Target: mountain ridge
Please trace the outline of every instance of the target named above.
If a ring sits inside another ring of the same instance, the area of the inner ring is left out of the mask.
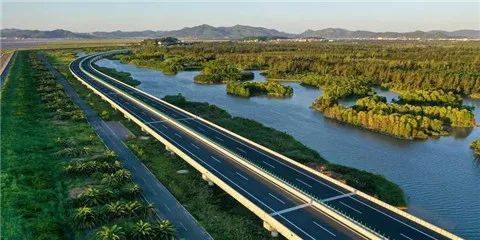
[[[98,31],[86,33],[79,33],[61,29],[45,31],[35,30],[27,30],[11,28],[1,30],[1,38],[68,38],[88,39],[97,38],[150,38],[171,36],[184,39],[199,40],[236,40],[249,37],[262,37],[297,38],[320,37],[330,39],[362,39],[391,38],[401,39],[405,38],[410,39],[446,39],[457,38],[480,39],[480,30],[464,29],[452,31],[437,30],[425,31],[418,30],[409,32],[380,32],[361,30],[349,30],[341,28],[327,28],[316,30],[309,29],[299,34],[288,33],[274,29],[244,25],[236,25],[228,27],[216,27],[205,24],[190,27],[186,27],[177,30],[161,31],[148,30],[142,31],[123,31],[119,30],[107,32],[108,31]]]

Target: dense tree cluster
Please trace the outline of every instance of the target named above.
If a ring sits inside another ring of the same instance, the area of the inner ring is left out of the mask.
[[[427,105],[443,105],[458,106],[462,105],[463,100],[461,96],[457,94],[450,92],[445,92],[442,90],[429,91],[421,90],[417,90],[413,91],[403,91],[400,93],[398,103],[405,103]]]
[[[133,64],[139,66],[160,70],[166,74],[175,74],[180,71],[189,70],[196,70],[201,68],[201,66],[196,59],[185,58],[169,54],[167,49],[147,45],[134,50],[131,54],[122,55],[118,58],[123,62]]]
[[[417,116],[421,115],[436,119],[443,121],[445,125],[449,125],[453,127],[471,127],[475,126],[475,121],[474,114],[470,110],[449,106],[437,106],[419,105],[419,106],[410,104],[386,103],[385,99],[380,99],[377,97],[365,97],[357,100],[355,105],[357,109],[372,111],[389,114],[394,113],[405,114],[409,114]]]
[[[201,74],[194,77],[194,81],[197,83],[210,84],[221,83],[225,83],[231,81],[244,81],[248,80],[253,79],[253,73],[249,72],[244,72],[242,71],[234,65],[224,60],[213,60],[205,63]]]
[[[298,79],[298,77],[306,74],[323,76],[328,75],[348,77],[362,77],[371,79],[375,84],[399,90],[417,89],[430,90],[440,90],[462,94],[480,94],[480,57],[478,53],[480,49],[480,44],[473,42],[384,42],[298,43],[235,43],[231,42],[219,43],[202,43],[170,47],[162,52],[169,56],[175,56],[195,62],[197,65],[215,59],[225,59],[245,69],[260,69],[267,70],[269,78],[281,78]],[[134,55],[145,56],[146,51],[136,51]],[[149,52],[150,57],[156,57],[155,53]]]
[[[387,103],[385,98],[374,95],[358,99],[355,105],[349,108],[338,104],[336,100],[325,96],[319,98],[313,103],[312,107],[317,110],[323,112],[326,117],[335,119],[353,125],[395,136],[400,138],[413,139],[423,139],[432,136],[444,135],[448,129],[447,127],[475,127],[475,119],[473,114],[470,109],[448,106],[420,105],[393,103]]]
[[[244,82],[232,81],[227,83],[226,88],[227,93],[230,94],[244,97],[248,97],[256,95],[262,95],[264,94],[273,97],[287,97],[293,95],[293,88],[289,86],[285,86],[281,84],[276,81],[256,82]]]
[[[330,118],[356,126],[383,133],[397,137],[407,139],[425,139],[429,136],[435,136],[447,134],[445,130],[444,130],[442,121],[436,119],[432,119],[425,116],[417,115],[393,113],[389,114],[380,112],[375,110],[357,110],[354,108],[348,108],[331,101],[332,100],[320,98],[315,101],[312,107],[323,112],[326,117]]]

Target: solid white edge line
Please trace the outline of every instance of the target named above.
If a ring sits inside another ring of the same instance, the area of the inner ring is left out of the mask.
[[[244,179],[247,180],[249,179],[240,173],[238,172],[235,173]]]
[[[285,204],[285,202],[276,196],[271,193],[268,193],[270,196],[283,204]]]
[[[213,156],[210,157],[219,163],[221,163],[221,161],[215,157]]]
[[[297,178],[294,179],[301,183],[311,188],[312,188],[312,186],[301,180]]]

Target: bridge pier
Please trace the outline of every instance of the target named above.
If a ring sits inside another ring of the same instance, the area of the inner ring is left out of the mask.
[[[270,230],[271,236],[272,237],[278,237],[279,235],[278,231],[268,223],[264,221],[263,224],[264,228],[268,230],[269,232]]]
[[[207,181],[209,186],[213,186],[214,185],[212,181],[209,179],[207,175],[202,173],[202,179],[206,181]]]
[[[166,145],[165,144],[165,148],[170,154],[171,155],[175,155],[174,151]]]

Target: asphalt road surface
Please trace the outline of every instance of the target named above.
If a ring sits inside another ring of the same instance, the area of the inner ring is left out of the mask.
[[[136,98],[189,128],[206,137],[257,166],[281,178],[291,185],[312,196],[347,216],[365,225],[390,239],[448,239],[443,236],[402,216],[323,179],[305,170],[283,160],[230,134],[223,132],[216,128],[173,108],[158,100],[136,89],[104,76],[93,70],[91,64],[93,56],[88,56],[75,60],[71,65],[71,69],[86,82],[107,96],[135,116],[140,119],[163,137],[172,143],[247,198],[304,239],[356,239],[361,238],[351,230],[341,225],[279,187],[241,166],[233,160],[227,157],[166,121],[157,115],[134,103],[125,97],[116,93],[112,86]],[[84,70],[104,81],[103,83],[88,76],[80,69],[80,63]]]

